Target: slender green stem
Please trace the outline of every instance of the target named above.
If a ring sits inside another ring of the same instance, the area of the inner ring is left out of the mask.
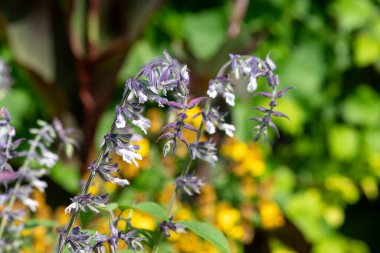
[[[167,216],[170,217],[174,206],[175,201],[180,190],[180,189],[176,187],[171,197],[167,210]],[[187,161],[185,169],[182,171],[181,176],[185,176],[190,170],[193,160],[190,156]],[[163,239],[164,235],[162,232],[160,232],[158,240],[155,244],[155,245],[152,252],[157,253],[158,253],[159,248],[160,244]],[[196,144],[198,143],[200,138],[203,133],[204,124],[202,119],[202,121],[198,129],[197,135],[195,140],[194,143]],[[205,108],[207,114],[210,108],[210,102],[207,102]]]
[[[57,253],[61,253],[65,247],[65,243],[64,243],[70,234],[73,228],[75,222],[79,214],[80,210],[78,209],[73,212],[71,216],[65,232],[65,236],[63,240],[63,243],[60,243],[58,249],[57,248]],[[93,169],[87,179],[86,183],[81,192],[81,195],[87,194],[91,186],[96,175],[96,171],[94,170]],[[101,164],[103,156],[104,156],[107,151],[107,149],[106,145],[103,145],[96,159],[94,164],[94,168],[96,168]],[[123,107],[124,106],[130,94],[130,91],[126,91],[124,95],[121,103]],[[116,128],[116,118],[115,118],[112,124],[111,128],[110,133],[114,133]]]

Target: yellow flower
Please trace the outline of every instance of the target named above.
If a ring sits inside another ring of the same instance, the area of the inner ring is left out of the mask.
[[[241,217],[240,214],[239,210],[238,210],[234,208],[228,203],[219,203],[216,208],[216,212],[215,217],[216,226],[226,233],[231,229],[239,222]]]
[[[185,234],[181,234],[178,240],[173,243],[174,248],[176,248],[178,252],[188,253],[192,253],[205,252],[202,249],[203,244],[201,239],[193,233],[189,232]]]
[[[155,134],[159,133],[163,125],[163,115],[162,110],[161,110],[157,108],[153,108],[148,110],[146,115],[147,117],[151,122],[151,126],[149,130],[151,133]]]
[[[186,111],[186,115],[189,117],[186,119],[185,118],[185,122],[190,124],[197,128],[197,129],[199,128],[202,121],[202,116],[200,115],[193,119],[193,117],[197,114],[202,112],[202,109],[198,106],[195,107],[191,109],[187,109]]]
[[[70,216],[66,214],[65,214],[64,210],[65,208],[64,206],[60,206],[55,210],[54,215],[54,220],[55,220],[62,226],[68,223]]]
[[[176,213],[174,219],[175,220],[189,220],[193,218],[193,212],[192,214],[191,210],[189,206],[182,206]]]
[[[274,202],[266,201],[264,201],[260,203],[259,210],[261,220],[261,224],[263,228],[268,229],[274,229],[283,226],[285,222],[284,218],[280,209],[278,205]]]
[[[144,229],[148,230],[153,231],[156,229],[157,225],[155,219],[150,215],[146,213],[134,210],[132,214],[131,223],[132,227],[139,229]]]

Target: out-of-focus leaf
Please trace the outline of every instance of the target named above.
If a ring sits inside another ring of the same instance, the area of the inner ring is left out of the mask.
[[[195,56],[201,60],[206,60],[213,56],[220,48],[226,40],[226,31],[225,22],[223,14],[220,10],[213,10],[211,11],[205,11],[197,13],[188,14],[184,20],[184,35],[185,39]]]
[[[379,194],[378,184],[375,178],[373,177],[368,177],[370,176],[363,178],[360,182],[361,190],[362,188],[363,192],[368,199],[372,199],[373,200],[377,198],[378,198]]]
[[[220,231],[213,226],[207,223],[205,223],[194,221],[181,221],[177,223],[179,223],[196,234],[212,244],[224,252],[227,253],[231,252],[226,238],[225,237]]]
[[[59,185],[64,189],[71,193],[77,193],[79,189],[79,183],[80,177],[78,168],[74,167],[75,166],[65,164],[61,162],[59,162],[52,168],[51,173],[51,177],[53,181]]]
[[[116,209],[117,207],[118,209],[118,203],[112,202],[113,203],[108,203],[107,202],[106,207],[100,208],[99,209],[110,211],[112,211]]]
[[[305,111],[295,100],[285,97],[284,97],[278,100],[279,105],[276,108],[276,110],[281,112],[289,117],[290,120],[282,118],[278,118],[274,117],[273,122],[281,128],[281,131],[294,135],[302,134],[304,125],[306,120],[305,115]]]
[[[290,86],[296,88],[293,92],[306,97],[310,102],[314,102],[318,99],[319,90],[326,73],[326,67],[323,50],[323,44],[316,41],[306,40],[298,45],[284,63],[284,65],[279,68],[280,83],[285,86]]]
[[[358,189],[355,184],[354,184],[350,178],[341,175],[335,174],[337,175],[332,175],[327,178],[325,182],[326,188],[330,191],[334,192],[339,193],[344,200],[349,203],[354,203],[359,200],[360,195]]]
[[[372,35],[365,32],[360,32],[356,37],[354,43],[354,59],[356,64],[360,67],[364,67],[370,65],[379,61],[380,53],[380,39],[377,39],[373,36]]]
[[[142,66],[156,57],[162,54],[162,52],[157,52],[148,41],[144,40],[140,40],[135,43],[128,54],[128,56],[122,66],[118,74],[118,79],[120,80],[120,84],[124,85],[124,83],[127,78],[131,78],[135,76],[138,72],[141,67]]]
[[[350,31],[361,27],[365,25],[376,13],[376,7],[372,1],[368,0],[336,0],[331,4],[330,9],[331,15],[335,16],[337,20],[340,27],[345,31]]]
[[[289,168],[285,167],[281,167],[274,170],[274,174],[275,184],[276,185],[274,194],[277,200],[278,199],[281,203],[281,201],[285,201],[290,195],[294,188],[296,184],[296,179],[294,174]]]
[[[319,191],[315,189],[308,189],[307,191],[294,194],[292,198],[287,201],[284,206],[285,211],[288,217],[303,231],[305,236],[308,240],[315,241],[325,236],[326,230],[325,225],[322,219],[323,212],[324,208],[324,203],[322,199],[321,195]]]
[[[356,124],[362,126],[375,127],[380,124],[380,108],[379,97],[374,90],[370,87],[366,85],[361,85],[355,89],[349,97],[344,101],[342,109],[343,116],[346,121],[350,123]]]
[[[330,235],[323,238],[315,245],[313,252],[318,253],[330,252],[339,253],[344,253],[348,252],[357,253],[368,253],[370,252],[368,248],[364,243],[357,240],[346,238],[342,236],[338,235]]]
[[[367,131],[364,133],[365,144],[366,151],[371,154],[372,153],[376,153],[380,154],[380,130],[376,129],[375,130],[371,130]]]
[[[29,94],[22,90],[10,90],[6,96],[1,100],[0,101],[0,107],[6,107],[8,110],[12,118],[12,123],[16,128],[17,129],[22,126],[22,121],[30,115],[32,111],[33,107],[33,102]]]
[[[133,209],[148,213],[149,214],[161,220],[166,220],[167,218],[166,212],[164,208],[160,205],[154,202],[144,202],[140,203],[131,205],[129,204],[125,204],[121,203],[120,206],[121,209]]]
[[[358,133],[354,128],[344,125],[337,125],[332,127],[328,131],[328,145],[329,151],[332,157],[338,160],[343,161],[348,161],[354,159],[358,154],[360,141],[360,137]]]
[[[115,117],[115,113],[114,110],[109,110],[103,114],[100,120],[96,131],[95,138],[95,144],[97,149],[100,149],[100,146],[102,141],[105,134],[108,133],[111,127],[113,121]]]
[[[29,13],[20,20],[9,24],[8,31],[11,49],[16,59],[42,76],[45,81],[52,81],[54,78],[54,59],[53,50],[51,20],[52,18],[49,6],[45,4],[41,4],[37,3],[35,7],[30,9]]]
[[[47,220],[31,219],[33,220],[29,220],[24,224],[25,229],[32,228],[40,226],[47,227],[55,227],[59,226],[59,223],[57,221]]]
[[[324,210],[323,212],[324,220],[331,226],[335,228],[336,228],[342,225],[344,221],[345,215],[344,217],[344,212],[341,206],[327,206]]]

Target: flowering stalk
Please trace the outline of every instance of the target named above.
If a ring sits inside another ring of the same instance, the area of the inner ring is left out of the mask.
[[[143,67],[139,73],[134,79],[130,79],[126,81],[124,96],[120,105],[116,107],[116,116],[113,122],[110,132],[105,135],[103,141],[101,150],[95,162],[90,166],[91,172],[80,195],[72,199],[73,203],[66,208],[66,212],[73,211],[69,222],[65,231],[62,231],[56,253],[61,253],[66,244],[75,252],[90,252],[95,249],[103,249],[106,241],[110,247],[112,252],[116,252],[116,243],[119,239],[126,240],[132,249],[142,248],[139,243],[143,238],[130,237],[127,241],[126,237],[119,237],[123,233],[112,226],[113,221],[110,222],[111,234],[108,238],[102,235],[88,237],[86,233],[82,232],[79,228],[72,228],[75,222],[81,209],[87,207],[91,208],[87,204],[94,208],[93,204],[97,204],[92,200],[96,199],[87,193],[92,183],[95,176],[99,175],[102,180],[118,184],[123,186],[129,184],[128,180],[115,177],[113,174],[118,171],[117,164],[110,164],[110,160],[108,157],[109,152],[114,152],[122,157],[125,162],[137,164],[136,159],[142,160],[142,156],[135,152],[140,148],[136,145],[130,144],[133,134],[131,134],[131,128],[126,124],[127,120],[131,123],[139,128],[146,134],[146,130],[150,127],[150,121],[142,116],[142,104],[149,100],[157,102],[160,107],[168,101],[165,97],[168,91],[175,91],[178,96],[186,97],[186,87],[188,80],[187,67],[185,66],[180,70],[178,63],[174,60],[165,52],[165,57],[149,63]],[[91,246],[91,241],[95,241],[95,246]],[[105,204],[102,200],[101,205]]]
[[[1,166],[0,175],[1,183],[7,186],[7,183],[16,180],[15,185],[4,193],[0,195],[0,202],[4,207],[1,213],[2,219],[0,225],[0,246],[11,252],[18,249],[21,244],[15,240],[22,229],[22,224],[18,226],[14,226],[13,221],[22,217],[24,213],[20,210],[12,210],[17,198],[32,211],[36,210],[38,203],[29,196],[35,188],[43,192],[47,186],[46,182],[39,179],[48,172],[44,169],[35,170],[31,168],[31,162],[34,161],[38,164],[49,168],[53,166],[58,159],[57,155],[48,150],[48,147],[54,142],[57,137],[62,141],[66,150],[72,150],[71,145],[74,145],[74,141],[70,137],[66,136],[66,132],[58,120],[54,120],[52,125],[42,121],[38,121],[40,129],[31,129],[30,132],[35,135],[34,139],[29,141],[30,147],[27,152],[22,151],[20,152],[16,151],[23,139],[19,139],[13,142],[12,138],[15,134],[15,129],[10,125],[11,120],[10,116],[6,109],[2,108],[0,114],[0,145],[2,149],[0,153],[1,158]],[[8,160],[16,157],[25,157],[24,162],[16,173],[8,162]],[[22,184],[25,180],[27,183]]]
[[[58,246],[57,251],[59,253],[63,251],[65,244],[64,242],[68,239],[73,228],[73,226],[79,214],[80,210],[79,208],[73,212],[71,216],[63,237]],[[87,194],[96,175],[97,171],[95,170],[91,170],[91,172],[88,177],[85,185],[82,190],[80,195],[85,195]],[[94,163],[94,167],[97,168],[101,163],[103,158],[107,151],[107,146],[103,145],[99,153],[99,154]],[[122,101],[122,105],[124,105],[131,91],[127,91],[124,95]],[[114,133],[114,132],[116,128],[116,119],[114,119],[110,131],[110,133]]]
[[[258,85],[257,78],[261,76],[266,77],[269,85],[272,89],[272,93],[262,92],[258,92],[257,95],[271,98],[269,104],[270,108],[258,107],[255,109],[268,114],[262,118],[257,117],[252,119],[262,123],[253,129],[257,132],[255,140],[259,139],[261,135],[267,136],[267,126],[274,129],[279,137],[278,129],[271,120],[271,116],[286,117],[288,116],[273,110],[277,105],[276,99],[282,97],[289,88],[286,88],[277,93],[277,87],[279,84],[278,76],[273,73],[276,67],[273,61],[267,56],[265,62],[257,57],[234,55],[230,55],[230,60],[222,66],[215,79],[210,81],[210,85],[207,93],[210,98],[216,98],[218,94],[222,95],[230,106],[235,106],[235,96],[233,87],[235,83],[240,83],[245,80],[248,82],[247,89],[250,93],[256,91]],[[164,221],[160,227],[161,232],[152,252],[158,253],[160,243],[164,235],[169,236],[168,229],[175,231],[178,229],[182,232],[180,228],[173,226],[176,224],[172,222],[172,211],[176,199],[181,189],[189,195],[193,195],[193,192],[200,194],[199,190],[203,183],[201,180],[189,173],[193,160],[199,158],[212,164],[217,161],[216,151],[214,146],[208,142],[199,143],[199,141],[205,127],[208,134],[214,134],[216,127],[224,132],[229,136],[233,136],[234,126],[223,122],[226,115],[219,112],[218,108],[211,107],[211,99],[206,102],[205,108],[202,112],[194,116],[195,117],[202,115],[202,120],[197,132],[196,138],[190,149],[190,156],[186,164],[185,169],[181,171],[181,176],[176,179],[176,187],[172,195],[167,208],[167,216],[171,217],[169,221]],[[166,158],[165,151],[164,147],[164,155]],[[171,150],[172,154],[175,151]]]

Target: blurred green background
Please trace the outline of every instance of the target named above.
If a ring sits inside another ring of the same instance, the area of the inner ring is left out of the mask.
[[[191,90],[194,95],[204,95],[209,81],[228,58],[228,53],[251,54],[264,58],[268,51],[277,65],[281,85],[295,87],[280,102],[279,110],[288,115],[291,121],[278,121],[282,135],[281,139],[272,141],[272,148],[266,147],[266,162],[275,183],[274,197],[288,219],[312,246],[312,250],[303,249],[291,240],[290,247],[297,252],[340,253],[380,252],[379,232],[380,220],[380,202],[378,198],[380,169],[380,0],[333,0],[329,1],[295,0],[247,0],[225,1],[212,0],[174,1],[151,0],[143,1],[70,0],[64,1],[32,0],[1,0],[0,5],[0,57],[10,66],[13,85],[7,90],[1,89],[0,105],[8,107],[19,135],[25,135],[37,118],[50,119],[58,115],[66,124],[81,129],[81,148],[77,161],[83,172],[94,156],[95,143],[105,131],[98,129],[106,118],[112,118],[114,107],[121,97],[125,80],[135,75],[141,65],[161,54],[165,49],[182,62],[187,64],[191,72]],[[251,126],[244,119],[252,116],[251,105],[255,98],[247,98],[244,91],[238,90],[237,106],[231,114],[240,140],[247,141],[252,138],[249,130]],[[246,252],[267,252],[265,237],[285,238],[281,234],[271,231],[258,231],[252,245],[246,245]],[[75,192],[76,183],[64,189]],[[56,192],[65,192],[57,185]],[[80,176],[72,172],[74,180]]]

